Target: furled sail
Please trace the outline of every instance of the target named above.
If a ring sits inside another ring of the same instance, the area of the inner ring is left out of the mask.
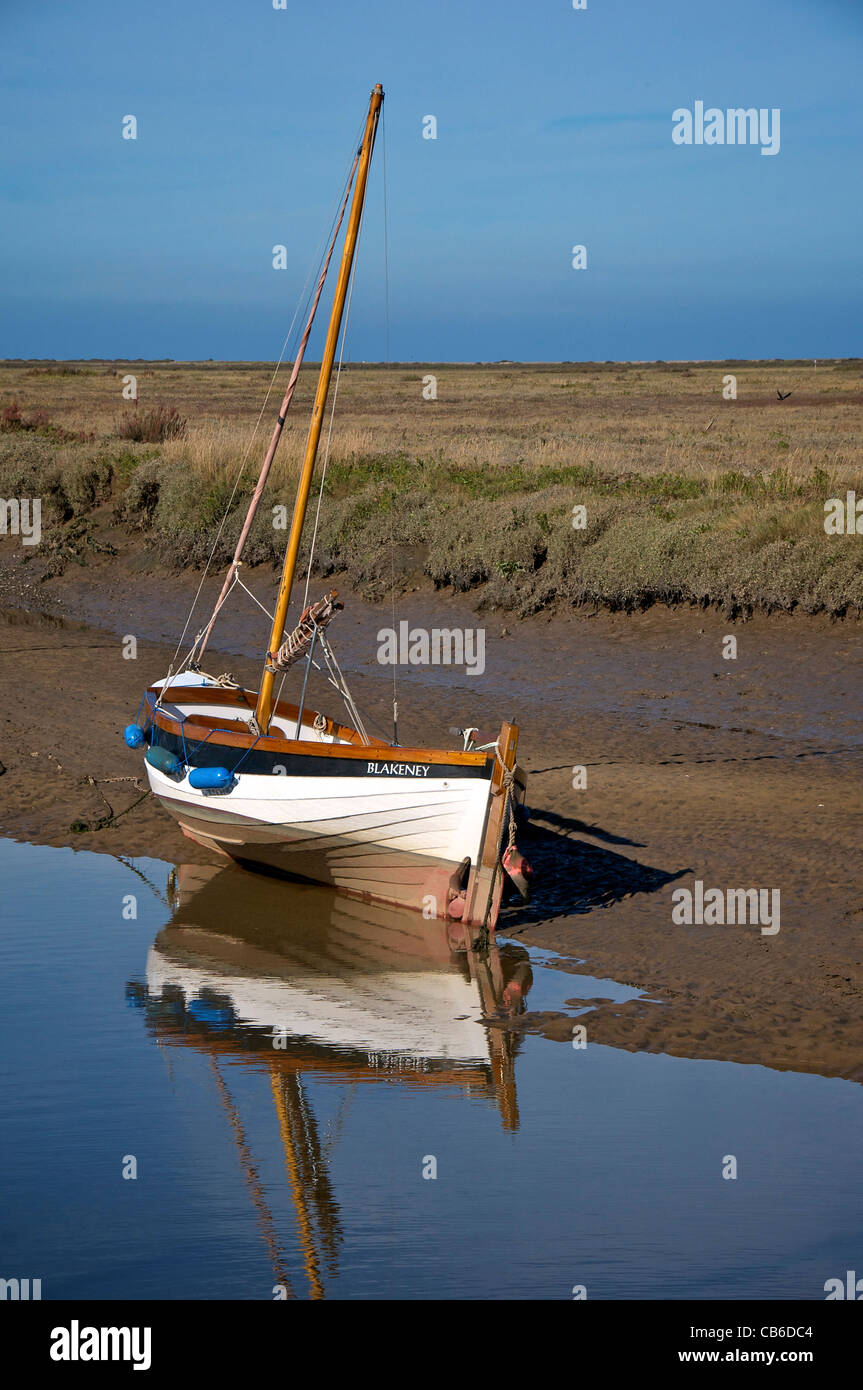
[[[267,669],[273,672],[287,670],[296,662],[307,654],[312,644],[317,630],[327,626],[337,611],[343,610],[344,605],[337,599],[337,591],[333,590],[315,603],[310,605],[304,610],[296,627],[287,636],[276,653],[267,652]]]

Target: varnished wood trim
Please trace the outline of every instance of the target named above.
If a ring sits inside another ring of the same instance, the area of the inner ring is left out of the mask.
[[[372,745],[363,745],[314,743],[308,740],[289,740],[268,736],[256,739],[249,732],[224,728],[217,725],[196,723],[193,715],[184,720],[183,733],[188,742],[198,742],[206,738],[208,745],[248,749],[254,741],[256,749],[265,752],[306,755],[323,758],[337,758],[477,766],[485,764],[493,754],[436,749],[396,747],[379,742]],[[178,733],[178,721],[156,711],[154,718],[156,727],[170,733]]]
[[[482,853],[482,864],[487,867],[495,866],[497,858],[497,849],[500,838],[504,809],[506,801],[503,784],[504,772],[513,770],[515,766],[519,727],[503,722],[499,739],[500,758],[495,758],[495,766],[491,783],[491,801]]]
[[[505,772],[515,769],[519,727],[503,722],[498,742],[501,757],[495,759],[479,864],[473,870],[468,888],[464,918],[470,925],[487,924],[490,930],[495,929],[503,887],[503,871],[498,864],[503,815],[506,800],[503,780]]]
[[[200,704],[234,704],[240,706],[252,714],[256,708],[257,696],[253,692],[230,687],[181,686],[173,684],[168,687],[167,702],[173,704],[193,703]],[[327,726],[325,732],[360,747],[388,748],[385,740],[373,737],[366,744],[357,731],[325,716]],[[280,701],[274,706],[273,717],[283,718],[291,722],[297,719],[299,707],[291,702]],[[306,708],[303,713],[302,728],[312,728],[318,712]],[[162,693],[160,688],[150,687],[147,693],[159,697]],[[204,720],[204,715],[195,717]],[[218,726],[225,725],[223,719]]]

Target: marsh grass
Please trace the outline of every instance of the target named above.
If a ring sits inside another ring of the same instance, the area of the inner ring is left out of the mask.
[[[863,496],[863,453],[860,436],[863,372],[858,362],[792,363],[349,366],[343,374],[326,474],[316,565],[376,595],[390,583],[390,529],[397,538],[399,582],[407,587],[425,578],[459,591],[477,590],[481,602],[527,613],[555,605],[585,603],[631,608],[658,601],[720,604],[733,611],[778,607],[838,613],[863,606],[862,537],[825,537],[823,503],[851,488]],[[59,527],[104,515],[140,535],[172,566],[201,565],[229,508],[215,560],[229,559],[281,399],[282,381],[267,395],[271,369],[261,364],[20,364],[0,365],[0,407],[33,424],[0,433],[0,495],[47,497],[50,524]],[[292,505],[315,376],[305,368],[245,558],[253,565],[280,561],[286,534],[273,528],[273,506]],[[139,408],[118,417],[121,377],[137,375]],[[577,532],[570,524],[575,503],[588,506],[588,528]],[[738,376],[738,400],[722,400],[722,381],[729,372]],[[430,372],[438,378],[438,400],[424,401],[421,382]],[[793,390],[781,403],[776,390]]]
[[[181,438],[185,435],[187,422],[180,415],[176,407],[157,405],[148,410],[142,411],[136,409],[119,417],[115,425],[115,433],[118,438],[140,442],[160,443]]]

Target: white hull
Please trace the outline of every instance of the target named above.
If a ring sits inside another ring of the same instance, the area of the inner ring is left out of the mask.
[[[488,1065],[488,1044],[477,987],[459,973],[387,971],[353,975],[349,972],[295,971],[295,979],[242,978],[173,960],[157,948],[151,949],[147,964],[147,987],[153,996],[160,996],[167,987],[180,988],[187,1003],[201,997],[228,997],[238,1023],[295,1039],[308,1038],[341,1049],[420,1060],[435,1059]]]
[[[341,891],[418,908],[429,908],[428,898],[433,896],[436,915],[445,916],[450,877],[466,857],[476,866],[480,854],[489,798],[488,782],[480,779],[431,779],[405,787],[405,778],[354,779],[237,774],[236,785],[228,795],[199,792],[189,785],[187,776],[178,782],[146,764],[151,788],[188,836],[239,861],[248,861],[336,887]]]

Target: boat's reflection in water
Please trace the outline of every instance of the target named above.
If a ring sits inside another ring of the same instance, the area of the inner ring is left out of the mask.
[[[311,1297],[324,1297],[324,1268],[334,1272],[340,1233],[339,1211],[310,1099],[309,1080],[330,1078],[349,1084],[389,1081],[416,1087],[451,1087],[495,1102],[505,1129],[518,1129],[514,1068],[519,1035],[485,1022],[521,1012],[531,981],[527,952],[512,944],[462,948],[460,925],[426,919],[409,910],[356,901],[321,887],[279,881],[238,869],[180,866],[170,877],[172,921],[159,933],[148,955],[145,984],[130,983],[129,998],[144,1010],[148,1027],[161,1043],[207,1053],[277,1280],[291,1297],[291,1286],[265,1190],[258,1176],[239,1111],[223,1074],[223,1062],[267,1069]]]

